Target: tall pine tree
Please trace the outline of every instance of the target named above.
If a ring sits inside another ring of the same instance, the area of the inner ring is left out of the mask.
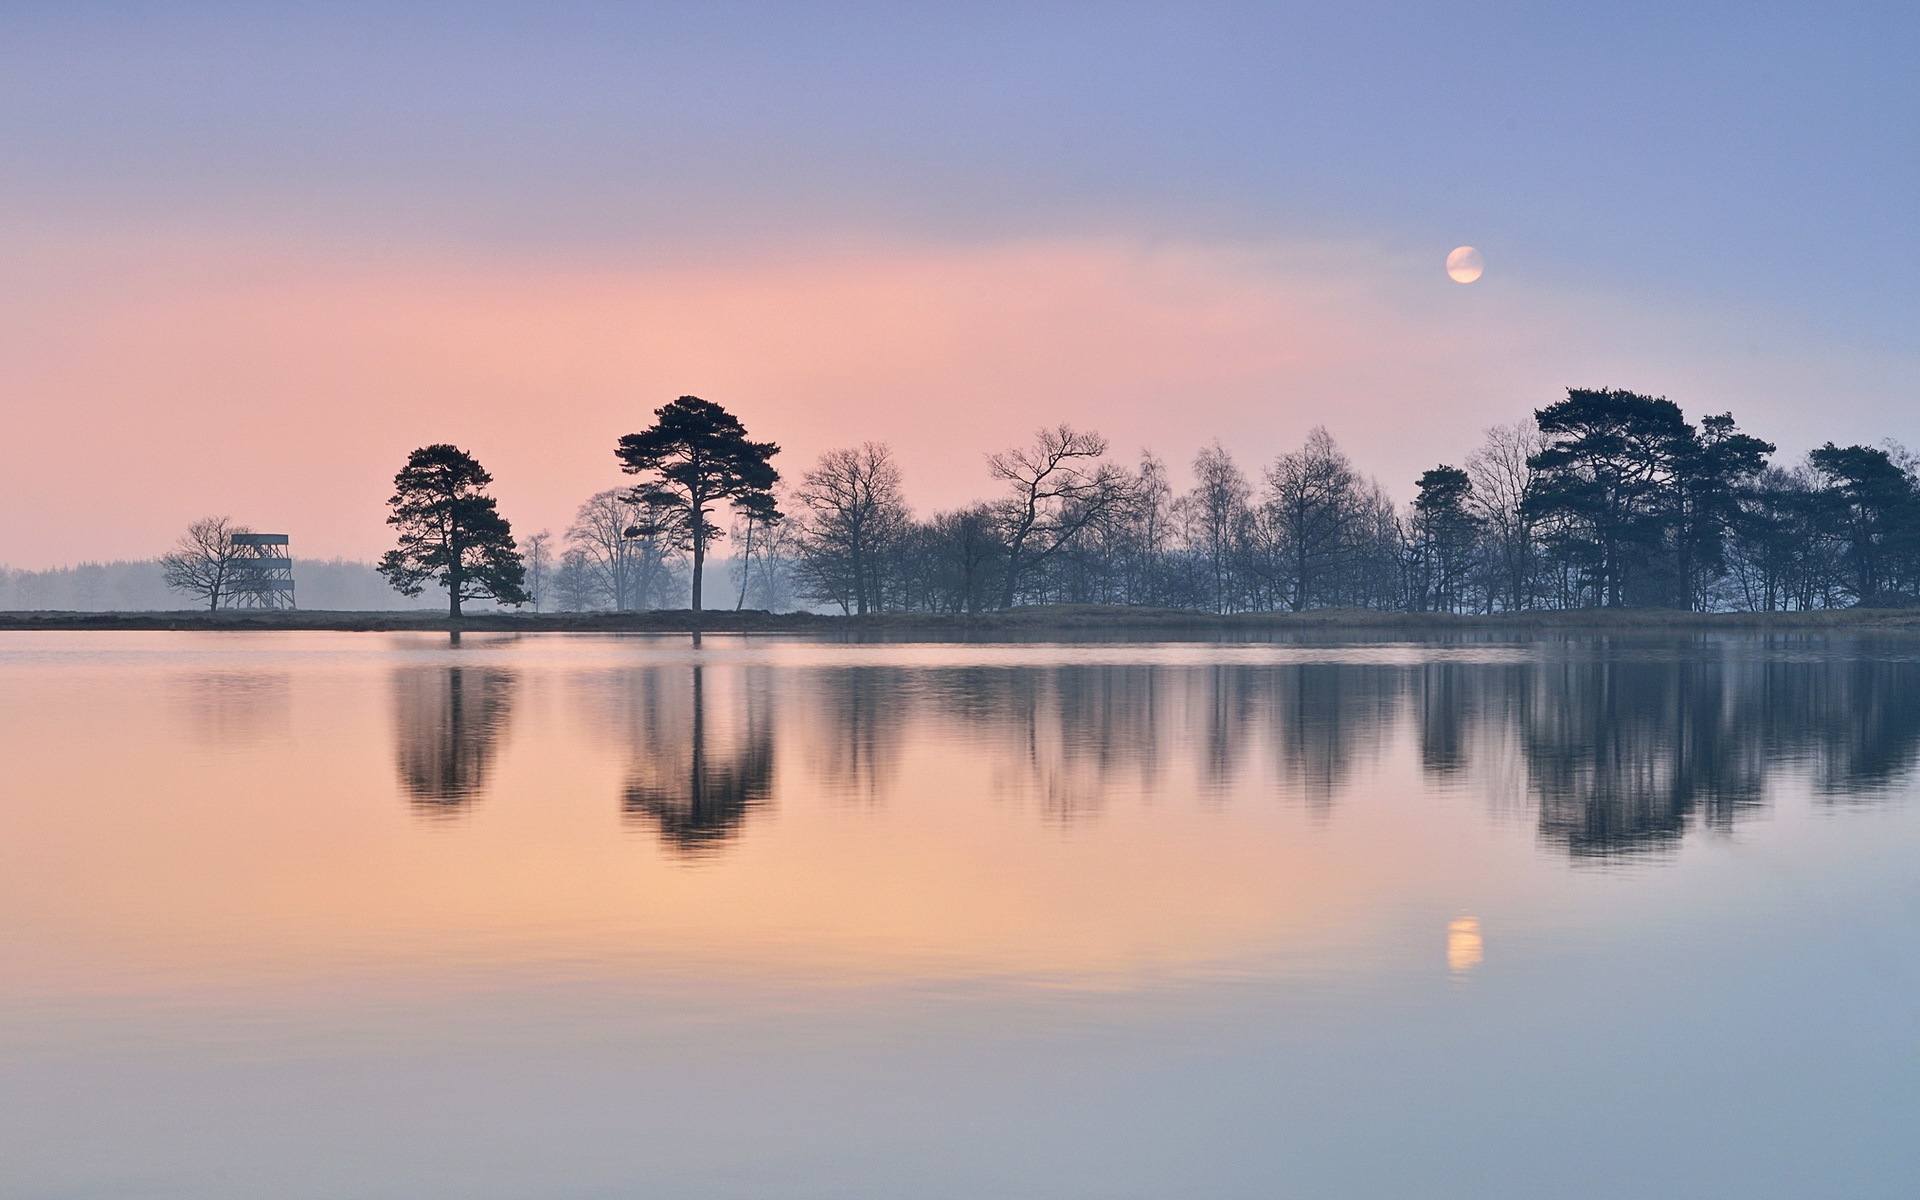
[[[741,422],[718,404],[693,396],[683,396],[655,410],[656,422],[643,432],[622,436],[615,451],[624,472],[646,477],[633,491],[636,503],[678,507],[686,519],[679,523],[682,546],[692,554],[691,608],[702,608],[702,578],[708,546],[724,532],[710,519],[715,506],[724,501],[763,519],[777,516],[772,490],[780,477],[770,461],[780,448],[775,444],[750,441]]]

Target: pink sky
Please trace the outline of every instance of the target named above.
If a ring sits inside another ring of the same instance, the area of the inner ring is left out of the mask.
[[[871,439],[893,444],[922,512],[990,494],[983,456],[1060,420],[1103,431],[1123,458],[1151,447],[1185,477],[1184,463],[1218,436],[1252,474],[1321,423],[1402,501],[1420,469],[1466,456],[1486,425],[1518,419],[1568,385],[1617,386],[1670,395],[1692,414],[1727,409],[1793,454],[1825,439],[1871,440],[1900,431],[1896,416],[1920,375],[1915,363],[1677,298],[1666,308],[1533,286],[1488,246],[1488,275],[1467,287],[1446,280],[1443,245],[1414,254],[1361,243],[1147,243],[1118,238],[961,244],[799,244],[780,250],[595,261],[502,254],[437,257],[159,237],[12,245],[0,311],[8,437],[0,447],[0,562],[25,567],[159,554],[191,519],[214,512],[291,535],[298,556],[373,558],[387,545],[383,506],[393,472],[414,445],[451,440],[480,457],[516,530],[562,529],[582,498],[620,482],[611,449],[664,401],[688,392],[721,402],[785,450],[778,463],[791,481],[824,449]]]

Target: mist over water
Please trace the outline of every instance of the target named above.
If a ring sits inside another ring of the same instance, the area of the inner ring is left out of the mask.
[[[0,1196],[982,1196],[1896,1195],[1920,1182],[1908,1145],[1920,1054],[1919,859],[1920,639],[1716,637],[1373,643],[849,643],[782,638],[292,634],[12,634],[0,643],[0,1066],[13,1083],[0,1103]]]

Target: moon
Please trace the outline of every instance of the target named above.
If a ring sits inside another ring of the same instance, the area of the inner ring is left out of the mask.
[[[1484,260],[1480,251],[1472,246],[1460,246],[1449,253],[1446,262],[1447,275],[1454,281],[1463,284],[1472,283],[1482,276],[1484,268]]]

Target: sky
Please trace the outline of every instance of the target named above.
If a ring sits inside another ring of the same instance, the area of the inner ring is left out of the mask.
[[[26,567],[159,554],[191,519],[215,512],[291,536],[297,556],[377,556],[392,474],[415,445],[452,440],[480,457],[516,530],[562,529],[585,496],[621,483],[612,447],[677,394],[715,399],[784,449],[777,464],[794,479],[824,450],[875,439],[892,445],[922,513],[991,494],[984,457],[1061,420],[1103,432],[1123,459],[1151,448],[1182,478],[1196,450],[1218,438],[1253,475],[1321,424],[1402,502],[1425,467],[1465,459],[1489,425],[1521,419],[1575,385],[1668,395],[1694,416],[1728,410],[1790,459],[1823,442],[1920,441],[1920,142],[1920,13],[1905,5],[548,4],[4,4],[0,22],[0,563]],[[1446,253],[1464,243],[1484,251],[1486,275],[1466,286],[1445,277]]]

